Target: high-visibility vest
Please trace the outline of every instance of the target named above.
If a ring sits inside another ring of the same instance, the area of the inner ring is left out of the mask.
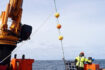
[[[84,67],[84,62],[89,62],[87,61],[89,60],[84,57],[82,57],[78,56],[77,58],[76,56],[77,63],[76,61],[76,66],[81,67],[85,68]]]

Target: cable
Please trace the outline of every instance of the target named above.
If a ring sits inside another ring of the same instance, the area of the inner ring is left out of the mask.
[[[64,54],[64,50],[62,40],[61,41],[61,46],[62,50],[63,58],[65,58]],[[57,14],[56,2],[55,0],[54,1],[54,3],[56,12]],[[57,24],[59,24],[60,23],[58,17],[57,20]],[[58,32],[60,36],[61,34],[61,32],[59,28]]]
[[[14,51],[7,56],[1,61],[0,62],[1,63],[5,61],[6,59],[10,57],[13,52],[16,52]],[[19,48],[20,48],[20,47],[16,47]],[[22,45],[23,45],[22,43],[21,47]],[[17,50],[16,48],[15,50]]]
[[[51,12],[43,22],[40,26],[39,24],[39,27],[32,33],[35,33],[31,36],[33,36],[46,24],[47,24],[48,19],[52,16],[50,15],[54,12]]]
[[[54,0],[55,11],[57,12],[56,1],[57,0]]]
[[[31,35],[31,37],[35,36],[35,34],[39,32],[43,26],[44,27],[46,25],[48,20],[51,16],[53,12],[54,11],[52,11],[43,22],[40,26],[39,24],[39,27],[32,33],[35,33]],[[30,54],[32,53],[30,52],[29,52]],[[29,55],[29,57],[30,57],[30,56]]]
[[[59,13],[57,12],[56,1],[57,0],[54,0],[55,11],[56,11],[55,17],[58,19],[56,21],[58,26],[59,23],[58,29],[59,37],[61,35],[61,31],[60,30],[61,26],[58,18],[59,18]],[[58,40],[62,40],[60,41],[61,43],[62,55],[65,67],[65,70],[67,69],[66,66],[65,57],[63,44],[62,42],[63,37],[62,35],[61,39]]]

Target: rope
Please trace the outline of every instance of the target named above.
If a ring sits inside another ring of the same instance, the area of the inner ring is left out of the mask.
[[[39,27],[32,33],[35,33],[31,36],[33,36],[40,30],[42,30],[40,29],[46,25],[44,24],[47,24],[48,19],[52,16],[50,15],[54,12],[51,12],[43,22],[40,26],[39,24]]]
[[[0,62],[1,63],[5,61],[5,60],[11,56],[11,54],[10,54],[1,61]]]
[[[56,1],[57,0],[54,0],[55,11],[57,12]]]
[[[65,70],[67,69],[66,66],[65,57],[64,53],[64,49],[63,44],[61,39],[60,43],[61,42],[62,54],[63,59],[65,67]],[[56,0],[54,0],[54,4],[56,13],[57,13]],[[56,21],[58,25],[60,23],[58,18],[58,16]],[[61,33],[60,29],[58,29],[59,37],[61,34]]]
[[[62,40],[61,41],[61,45],[63,57],[65,60],[64,51]],[[56,12],[57,14],[56,2],[55,0],[54,1],[54,3]],[[59,24],[60,23],[58,17],[57,20],[57,24]],[[59,29],[58,31],[59,35],[61,35],[61,31]]]
[[[5,60],[11,56],[13,52],[15,52],[16,52],[16,49],[17,51],[20,47],[20,46],[16,48],[15,51],[14,50],[12,53],[11,53],[2,60],[1,62],[0,60],[0,63],[4,62]],[[21,47],[22,45],[23,45],[22,43]]]
[[[64,51],[62,40],[61,41],[61,45],[63,57],[65,60]]]
[[[54,12],[52,11],[43,22],[44,23],[40,24],[38,28],[32,33],[35,33],[31,35],[31,37],[35,36],[35,34],[39,32],[43,26],[44,27],[47,23],[47,22],[51,16],[51,14]],[[29,52],[30,54],[32,53],[30,52]],[[31,48],[30,49],[31,51]],[[30,58],[30,55],[29,56]]]
[[[62,58],[64,62],[65,68],[65,70],[68,69],[66,67],[66,63],[64,50],[63,43],[61,39],[60,43],[61,41],[61,45],[62,53]],[[59,30],[58,29],[59,37],[61,35],[61,31]],[[57,24],[58,24],[58,23],[57,22]]]

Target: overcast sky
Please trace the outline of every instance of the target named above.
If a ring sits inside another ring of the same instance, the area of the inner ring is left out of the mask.
[[[68,59],[75,59],[76,56],[82,51],[84,51],[86,57],[88,57],[90,56],[97,59],[103,59],[105,58],[104,54],[105,56],[105,0],[56,0],[57,7],[59,14],[60,12],[60,16],[59,20],[62,26],[61,33],[64,37],[63,43],[65,54],[65,58]],[[62,58],[62,54],[60,42],[58,39],[59,33],[58,35],[58,31],[56,27],[56,20],[54,16],[55,11],[54,7],[54,3],[53,0],[24,0],[23,5],[23,10],[22,23],[24,24],[28,24],[33,26],[33,32],[29,41],[25,41],[18,45],[18,48],[13,52],[16,53],[17,53],[19,58],[20,58],[22,54],[26,54],[26,58],[33,58],[37,60],[61,60]],[[0,0],[0,6],[4,9],[0,9],[0,11],[5,9],[3,8],[7,6],[5,6],[8,1],[9,0]],[[36,31],[37,29],[37,33]],[[41,25],[43,26],[40,26]]]

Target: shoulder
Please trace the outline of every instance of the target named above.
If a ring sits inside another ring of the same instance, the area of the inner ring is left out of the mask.
[[[88,59],[84,56],[83,55],[82,59],[86,60]]]
[[[85,61],[89,61],[88,60],[85,56],[84,59]]]
[[[74,59],[78,59],[80,57],[78,56]]]
[[[85,56],[81,57],[85,59],[86,57]]]

